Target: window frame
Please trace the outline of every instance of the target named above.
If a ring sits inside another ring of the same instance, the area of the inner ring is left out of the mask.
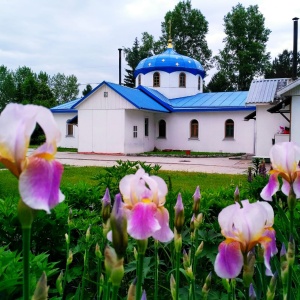
[[[138,77],[138,85],[141,85],[141,74],[139,74]]]
[[[66,126],[66,136],[69,137],[74,137],[74,125],[72,124],[67,123]]]
[[[166,138],[166,121],[164,119],[160,119],[158,123],[158,138]]]
[[[160,87],[160,73],[158,72],[154,72],[153,77],[153,87]]]
[[[225,122],[225,138],[228,139],[233,139],[234,137],[234,121],[231,119],[227,119]]]
[[[179,75],[179,87],[182,88],[186,88],[186,74],[183,72],[182,71]]]
[[[147,117],[145,117],[144,122],[144,133],[145,137],[149,137],[149,118]]]
[[[190,122],[190,139],[198,139],[199,137],[199,124],[198,120],[194,119],[193,118]]]
[[[133,138],[137,138],[138,136],[138,129],[137,125],[134,125],[133,128]]]

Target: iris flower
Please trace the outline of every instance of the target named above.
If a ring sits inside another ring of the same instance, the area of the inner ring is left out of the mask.
[[[127,213],[128,222],[127,229],[129,235],[138,240],[145,240],[151,236],[156,239],[162,242],[169,242],[173,237],[173,233],[169,227],[169,215],[168,210],[164,207],[165,201],[165,197],[168,191],[167,186],[163,179],[157,176],[149,176],[143,169],[139,169],[136,174],[126,175],[120,182],[119,186],[124,202],[124,208]]]
[[[270,262],[270,257],[277,253],[277,250],[275,242],[275,232],[271,225],[273,225],[274,213],[272,207],[266,202],[261,202],[251,203],[247,200],[242,200],[242,209],[239,203],[236,203],[225,208],[221,211],[218,217],[222,235],[227,239],[219,245],[219,252],[217,255],[215,263],[215,270],[218,276],[222,278],[234,278],[238,276],[241,271],[245,261],[247,260],[247,254],[258,244],[260,244],[264,250],[264,258],[267,275],[272,275],[269,260]]]
[[[33,209],[40,210],[44,210],[49,213],[51,209],[60,202],[64,200],[64,196],[59,189],[60,182],[63,170],[63,166],[58,162],[53,159],[56,152],[56,144],[60,137],[60,132],[50,111],[44,107],[32,105],[25,105],[11,103],[7,105],[1,114],[0,119],[0,162],[4,164],[19,180],[19,190],[22,200],[25,204]],[[31,136],[38,122],[46,135],[46,142],[38,148],[27,158],[27,154]]]
[[[272,169],[270,172],[270,176],[268,184],[264,188],[261,193],[261,197],[265,200],[270,201],[272,200],[272,196],[279,190],[280,186],[278,179],[279,175],[282,179],[283,183],[281,189],[284,194],[288,196],[292,185],[295,195],[296,193],[296,198],[300,198],[300,169],[298,165],[300,157],[300,147],[292,142],[284,142],[282,143],[276,144],[271,148],[270,153],[270,157],[272,165]]]

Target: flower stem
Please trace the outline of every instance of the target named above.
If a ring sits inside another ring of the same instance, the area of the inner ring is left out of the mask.
[[[290,263],[289,261],[288,269],[287,286],[287,300],[291,300],[292,298],[292,279],[293,267],[293,263]],[[290,214],[290,237],[293,237],[294,215],[294,209],[291,209],[289,210]]]
[[[88,266],[89,254],[89,249],[87,249],[85,250],[84,261],[84,267],[82,279],[81,292],[80,300],[83,300],[84,299],[84,295],[86,279]]]
[[[195,297],[196,292],[195,289],[195,278],[193,278],[192,280],[191,278],[190,289],[191,295],[190,299],[193,300],[197,299]]]
[[[68,260],[69,254],[69,249],[70,249],[69,245],[69,241],[66,241],[66,266],[65,273],[63,279],[63,283],[62,288],[63,286],[63,291],[62,300],[66,299],[66,290],[67,276],[69,268]],[[68,239],[70,239],[70,227],[69,225],[68,235]]]
[[[230,299],[235,300],[235,283],[236,285],[235,279],[231,279],[230,284],[231,290],[231,294],[232,298]]]
[[[154,252],[155,258],[155,278],[154,295],[154,300],[157,300],[158,298],[158,267],[159,263],[158,256],[158,242],[156,239],[154,242],[154,248],[155,254]]]
[[[181,252],[177,251],[179,252],[176,251],[176,266],[175,264],[176,270],[175,276],[176,286],[176,294],[175,292],[176,298],[174,299],[178,300],[179,298],[179,289],[180,273],[180,262]]]
[[[117,300],[118,294],[119,286],[115,285],[114,284],[112,294],[112,298],[111,299],[113,300]]]
[[[245,299],[248,300],[249,300],[249,288],[245,288]]]
[[[198,230],[196,227],[194,234],[195,234],[194,239],[194,241],[192,251],[191,257],[192,263],[192,269],[195,275],[196,273],[196,258],[195,256],[196,250],[198,246]]]
[[[101,289],[102,289],[101,285],[100,280],[102,269],[102,258],[98,258],[98,262],[97,265],[98,263],[97,278],[97,300],[100,300],[101,294]]]
[[[29,300],[30,298],[30,271],[29,273],[30,267],[30,245],[31,227],[24,227],[26,228],[22,228],[22,239],[23,245],[22,243],[23,249],[23,300]]]
[[[144,253],[138,253],[137,270],[137,277],[136,294],[136,300],[140,300],[141,299],[142,291],[143,273],[143,269]]]

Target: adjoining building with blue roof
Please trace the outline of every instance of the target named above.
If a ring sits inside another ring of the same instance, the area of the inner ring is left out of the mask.
[[[254,153],[254,145],[255,129],[254,120],[244,121],[245,116],[255,111],[255,105],[246,105],[248,91],[239,92],[203,93],[203,79],[205,75],[205,71],[199,62],[191,58],[181,55],[174,51],[171,42],[169,42],[168,49],[161,54],[149,57],[141,61],[135,70],[136,84],[137,88],[131,88],[109,82],[104,81],[96,87],[86,96],[55,107],[51,109],[58,124],[61,129],[63,138],[58,146],[78,148],[78,152],[87,153],[138,153],[151,151],[155,148],[160,149],[188,150],[204,152],[235,152]]]

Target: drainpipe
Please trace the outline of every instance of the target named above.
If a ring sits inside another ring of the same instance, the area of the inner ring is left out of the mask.
[[[297,79],[297,56],[298,52],[297,48],[298,38],[298,19],[300,19],[296,17],[292,19],[294,22],[294,31],[293,48],[293,60],[292,75],[292,79],[295,80]]]
[[[119,85],[121,85],[121,56],[122,48],[120,48],[118,49],[119,53]]]

